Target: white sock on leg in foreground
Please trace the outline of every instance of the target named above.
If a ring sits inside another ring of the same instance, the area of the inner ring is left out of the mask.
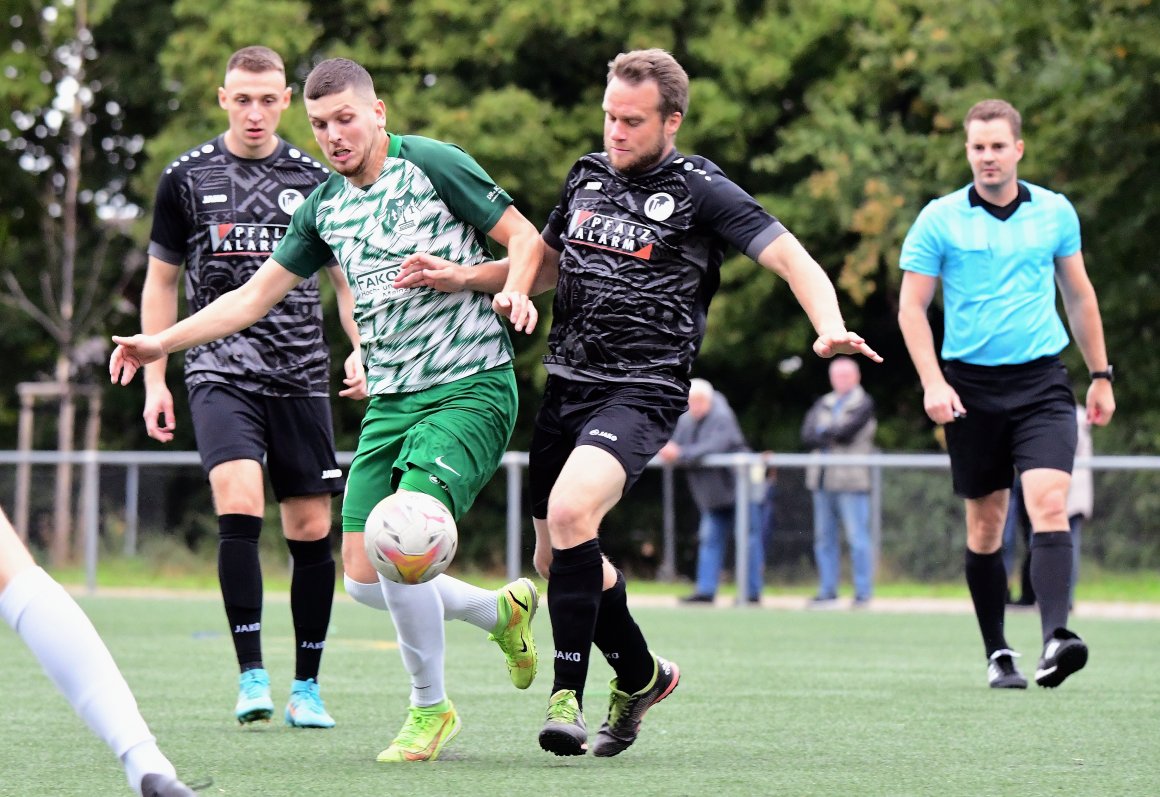
[[[140,779],[150,772],[175,776],[174,767],[157,747],[154,738],[140,714],[134,696],[103,641],[89,619],[64,588],[41,568],[33,567],[18,573],[0,596],[0,614],[25,642],[51,680],[93,732],[106,743],[124,764],[131,787],[140,794]]]
[[[491,633],[499,621],[496,593],[443,574],[430,581],[438,591],[443,604],[443,619],[464,621]],[[377,581],[371,584],[357,582],[344,573],[344,585],[347,593],[358,603],[383,611],[388,609],[383,589]]]

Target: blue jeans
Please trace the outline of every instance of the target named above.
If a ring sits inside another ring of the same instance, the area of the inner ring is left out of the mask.
[[[873,553],[870,535],[870,498],[868,492],[814,490],[813,495],[815,530],[814,552],[819,575],[819,597],[832,598],[837,596],[840,573],[840,556],[839,523],[844,527],[849,546],[856,599],[867,600],[872,596],[873,570]]]
[[[722,508],[701,513],[695,594],[712,596],[716,593],[725,554],[731,540],[734,536],[734,506]],[[753,599],[760,597],[764,571],[763,529],[760,503],[751,503],[749,507],[748,552],[748,572],[746,580],[745,599]],[[736,578],[740,592],[741,578],[739,574]]]

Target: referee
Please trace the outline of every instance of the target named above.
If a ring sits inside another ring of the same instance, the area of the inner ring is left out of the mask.
[[[900,328],[924,390],[924,409],[932,421],[945,426],[955,493],[965,499],[967,534],[965,571],[988,661],[988,678],[991,688],[1027,688],[1004,634],[1006,575],[1000,547],[1013,469],[1019,473],[1033,532],[1031,578],[1040,608],[1043,651],[1034,677],[1039,686],[1055,687],[1087,663],[1087,645],[1067,626],[1073,563],[1066,504],[1077,437],[1073,391],[1060,355],[1069,339],[1056,308],[1056,283],[1060,288],[1069,325],[1091,374],[1085,407],[1089,422],[1105,426],[1114,414],[1113,371],[1107,357],[1097,297],[1084,267],[1077,214],[1065,196],[1017,179],[1017,166],[1024,152],[1020,113],[1006,101],[991,99],[976,103],[965,116],[966,154],[974,176],[971,184],[927,204],[906,236],[901,255],[902,280],[899,315]],[[927,310],[942,279],[945,329],[939,364]]]

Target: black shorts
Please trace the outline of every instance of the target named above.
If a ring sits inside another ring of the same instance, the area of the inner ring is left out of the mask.
[[[274,496],[279,503],[287,498],[323,494],[340,495],[344,489],[344,479],[336,459],[330,403],[328,397],[272,397],[241,390],[222,383],[202,383],[189,390],[189,404],[198,449],[206,474],[223,462],[247,459],[265,462]]]
[[[542,404],[537,415],[529,455],[529,479],[533,518],[546,519],[549,495],[565,463],[575,448],[581,445],[592,445],[602,448],[618,460],[626,473],[625,494],[655,455],[672,436],[677,420],[687,408],[687,394],[677,388],[651,384],[595,383],[573,381],[549,375]]]
[[[978,498],[1011,486],[1014,468],[1021,472],[1035,468],[1048,468],[1071,473],[1077,444],[1076,403],[1066,368],[1058,357],[1047,357],[1020,365],[980,366],[948,361],[943,367],[946,379],[959,395],[967,412],[965,416],[945,426],[947,448],[950,455],[954,492],[962,498]]]

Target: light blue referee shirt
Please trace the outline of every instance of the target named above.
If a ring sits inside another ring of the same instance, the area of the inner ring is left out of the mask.
[[[1020,180],[1024,200],[1010,218],[1001,221],[971,199],[971,184],[926,205],[905,238],[899,263],[902,270],[942,278],[945,321],[941,358],[979,365],[1019,364],[1060,353],[1070,341],[1056,307],[1055,258],[1073,255],[1081,249],[1079,218],[1066,196]]]

